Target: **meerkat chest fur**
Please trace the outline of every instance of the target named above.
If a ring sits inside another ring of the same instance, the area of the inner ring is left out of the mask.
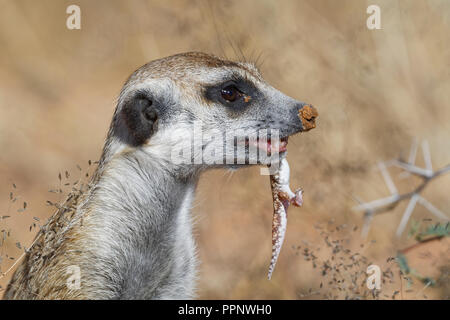
[[[88,263],[94,261],[96,266],[87,266],[83,277],[85,281],[100,282],[95,285],[95,295],[99,294],[100,288],[109,288],[104,293],[106,298],[133,299],[137,298],[168,299],[193,297],[196,263],[195,247],[192,232],[191,205],[193,200],[196,179],[179,179],[170,172],[155,163],[144,154],[134,153],[110,162],[93,192],[85,210],[90,211],[84,220],[85,235],[84,246],[95,249],[93,257],[86,255]]]

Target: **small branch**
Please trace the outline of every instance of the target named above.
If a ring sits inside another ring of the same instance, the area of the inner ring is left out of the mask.
[[[378,163],[379,169],[383,177],[385,183],[391,194],[390,196],[368,202],[363,202],[354,197],[359,204],[352,209],[356,211],[364,211],[365,217],[364,224],[362,230],[362,236],[366,237],[372,220],[375,214],[384,213],[388,212],[394,209],[398,204],[404,200],[410,199],[409,203],[404,212],[396,233],[399,238],[406,227],[414,209],[418,202],[431,213],[440,219],[449,220],[448,216],[438,209],[428,201],[419,195],[431,181],[439,176],[450,172],[450,165],[449,165],[433,172],[431,157],[428,142],[424,140],[421,146],[426,168],[421,168],[415,165],[415,159],[417,152],[418,144],[415,139],[410,151],[408,162],[401,160],[392,160]],[[412,191],[400,195],[387,169],[390,166],[397,166],[409,175],[415,175],[422,178],[422,182]]]
[[[443,174],[450,172],[450,164],[448,165],[447,166],[436,171],[434,175],[436,177]]]
[[[406,254],[412,250],[413,250],[427,243],[440,240],[445,237],[442,235],[438,235],[440,236],[435,236],[421,241],[414,244],[406,248],[399,251],[400,253],[405,254]]]

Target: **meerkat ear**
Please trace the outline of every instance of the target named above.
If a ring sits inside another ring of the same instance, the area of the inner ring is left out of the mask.
[[[153,134],[156,130],[158,117],[157,111],[151,98],[145,95],[137,94],[129,100],[125,102],[121,112],[128,132],[129,143],[135,146],[143,145]]]

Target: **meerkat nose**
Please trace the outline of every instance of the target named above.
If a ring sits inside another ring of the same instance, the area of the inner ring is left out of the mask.
[[[311,105],[306,104],[301,107],[298,112],[298,116],[302,122],[303,130],[304,131],[308,131],[316,127],[315,120],[318,116],[318,113],[316,109]]]

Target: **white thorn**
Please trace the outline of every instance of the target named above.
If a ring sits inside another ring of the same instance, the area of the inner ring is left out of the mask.
[[[432,166],[431,156],[430,154],[429,145],[427,140],[423,140],[422,144],[422,148],[423,156],[425,164],[425,168],[426,168],[428,172],[432,174],[433,171]]]
[[[401,221],[399,225],[396,233],[397,237],[400,237],[406,227],[407,224],[418,200],[419,198],[420,197],[416,194],[414,194],[411,199],[402,217]]]
[[[418,200],[421,205],[423,206],[433,214],[437,217],[444,220],[448,220],[449,218],[448,216],[441,211],[435,207],[428,201],[422,197],[421,196],[417,196],[420,198]]]
[[[363,203],[352,208],[353,210],[358,211],[369,209],[373,210],[385,206],[392,204],[393,204],[399,200],[399,196],[397,195],[391,195],[391,196],[375,200],[367,203]]]
[[[414,165],[415,163],[416,156],[418,147],[418,139],[416,138],[414,138],[412,143],[408,160],[408,163]]]
[[[365,218],[361,233],[362,238],[367,238],[368,232],[369,234],[370,226],[374,216],[374,213],[371,209],[367,210],[365,214]]]
[[[378,165],[379,168],[386,184],[389,190],[392,195],[397,194],[398,194],[398,191],[387,169],[385,163],[381,162],[379,162]]]
[[[408,159],[408,164],[413,165],[415,164],[416,154],[417,156],[418,144],[418,140],[417,138],[413,138]],[[407,171],[404,171],[399,174],[399,178],[403,179],[408,177],[412,174],[411,173]]]

